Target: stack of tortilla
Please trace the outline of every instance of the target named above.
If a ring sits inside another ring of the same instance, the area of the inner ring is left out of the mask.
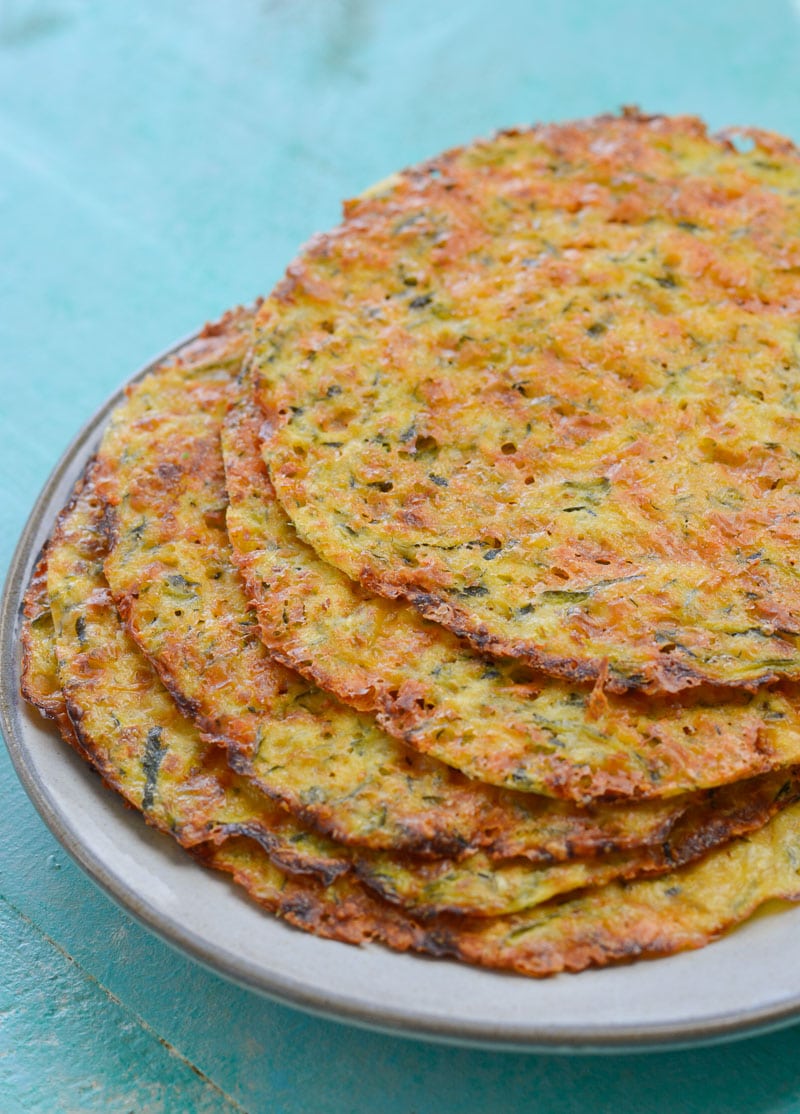
[[[623,116],[506,132],[397,175],[346,206],[343,224],[308,244],[272,295],[253,309],[232,311],[128,391],[39,561],[25,601],[23,691],[113,788],[207,865],[226,871],[267,909],[307,932],[355,943],[367,940],[537,976],[700,947],[772,897],[800,898],[800,159],[790,142],[761,131],[710,137],[697,119]]]

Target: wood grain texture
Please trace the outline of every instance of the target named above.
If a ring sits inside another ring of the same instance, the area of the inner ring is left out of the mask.
[[[10,905],[0,899],[0,1012],[5,1053],[0,1056],[0,1101],[7,1114],[38,1109],[91,1111],[129,1110],[144,1114],[167,1114],[190,1109],[197,1114],[235,1114],[243,1109],[226,1097],[103,986],[78,965],[74,959]],[[46,1049],[50,1071],[41,1072],[41,1059]]]

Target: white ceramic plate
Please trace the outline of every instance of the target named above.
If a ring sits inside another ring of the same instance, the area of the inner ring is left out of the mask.
[[[222,876],[199,867],[166,837],[147,828],[139,815],[126,808],[22,701],[18,692],[19,662],[18,634],[20,605],[36,556],[71,488],[96,446],[110,410],[121,400],[121,389],[84,428],[62,458],[36,503],[12,561],[0,611],[0,653],[2,657],[0,720],[12,759],[25,788],[53,833],[90,876],[126,909],[168,941],[216,971],[248,987],[309,1010],[375,1028],[430,1039],[516,1049],[578,1051],[673,1045],[712,1041],[785,1024],[800,1015],[800,909],[757,918],[707,949],[660,960],[538,981],[387,951],[377,946],[356,948],[303,934],[264,914]]]

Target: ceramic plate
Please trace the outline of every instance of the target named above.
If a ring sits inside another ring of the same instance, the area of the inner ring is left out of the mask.
[[[0,611],[0,650],[2,654],[1,724],[16,769],[33,802],[56,837],[91,877],[126,909],[168,941],[216,971],[248,987],[299,1007],[370,1027],[423,1038],[519,1049],[577,1051],[688,1044],[725,1038],[780,1025],[800,1016],[800,961],[796,944],[800,928],[800,909],[759,916],[707,949],[660,960],[538,981],[383,950],[378,945],[356,948],[306,935],[271,918],[245,899],[224,876],[202,869],[166,837],[151,830],[111,792],[19,697],[18,611],[34,561],[70,488],[97,446],[106,418],[123,394],[120,390],[84,428],[62,458],[38,499],[13,558]]]

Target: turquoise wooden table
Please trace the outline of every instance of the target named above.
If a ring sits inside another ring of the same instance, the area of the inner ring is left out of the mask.
[[[663,5],[633,0],[494,0],[451,3],[294,0],[104,3],[99,0],[0,0],[0,473],[0,568],[5,566],[35,494],[73,432],[115,386],[153,354],[230,305],[268,290],[303,239],[337,218],[339,200],[402,165],[503,124],[585,115],[635,102],[650,110],[699,111],[713,124],[754,123],[800,137],[800,4],[795,0],[676,1]],[[770,1112],[800,1110],[800,1027],[718,1048],[596,1058],[486,1053],[392,1038],[309,1017],[230,985],[173,951],[115,907],[70,861],[33,811],[4,753],[0,765],[0,1112],[218,1112],[426,1114],[504,1112]]]

